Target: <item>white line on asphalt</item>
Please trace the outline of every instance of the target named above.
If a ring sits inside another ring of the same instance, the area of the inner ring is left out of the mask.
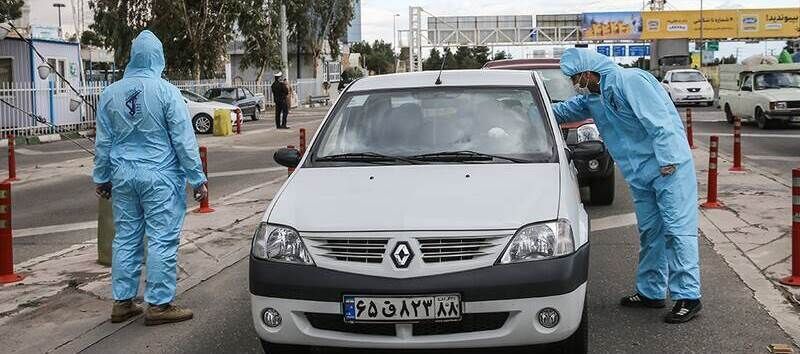
[[[240,170],[219,172],[215,172],[209,173],[208,177],[216,178],[217,177],[224,177],[244,175],[255,174],[259,174],[276,171],[287,170],[287,167],[273,167],[269,168],[260,168]]]
[[[778,156],[756,155],[745,155],[744,157],[749,159],[756,160],[770,160],[774,161],[795,162],[800,162],[800,157],[794,156]]]
[[[775,134],[753,133],[743,133],[742,137],[770,138],[793,138],[800,139],[800,134]],[[694,133],[694,136],[712,136],[712,135],[724,137],[730,137],[734,134],[730,133]]]
[[[15,148],[15,152],[24,155],[50,155],[65,154],[80,153],[85,152],[82,150],[75,149],[73,150],[69,150],[47,151],[40,151],[24,148]]]
[[[637,224],[636,216],[635,213],[628,213],[626,214],[621,214],[604,217],[591,220],[591,231],[599,231],[616,228],[628,226]]]
[[[82,222],[67,224],[53,225],[22,229],[17,229],[13,230],[13,238],[20,238],[48,234],[83,230],[97,228],[97,221],[90,221],[88,222]]]

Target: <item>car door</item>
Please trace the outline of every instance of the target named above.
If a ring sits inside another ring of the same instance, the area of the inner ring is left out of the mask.
[[[734,114],[746,117],[750,117],[754,115],[753,96],[753,74],[747,74],[742,81],[739,91],[737,93],[737,97],[731,103]]]
[[[238,88],[237,90],[238,102],[238,106],[243,110],[251,111],[255,105],[255,101],[251,92],[243,88]]]

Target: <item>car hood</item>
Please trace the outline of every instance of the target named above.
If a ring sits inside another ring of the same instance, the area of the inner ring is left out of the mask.
[[[690,88],[704,88],[708,89],[712,87],[711,86],[708,82],[702,81],[700,82],[672,82],[670,83],[670,87],[675,88],[685,89]]]
[[[208,102],[189,102],[189,104],[195,107],[211,109],[226,109],[233,110],[239,108],[235,106],[225,103],[214,101],[210,101]]]
[[[760,94],[764,96],[773,101],[797,101],[800,96],[800,88],[781,88],[777,89],[773,89],[757,90],[755,92]]]
[[[559,164],[505,164],[427,165],[359,167],[304,168],[297,169],[278,197],[267,220],[272,223],[290,226],[305,232],[348,231],[478,230],[515,229],[529,223],[556,219],[559,205],[560,179]]]

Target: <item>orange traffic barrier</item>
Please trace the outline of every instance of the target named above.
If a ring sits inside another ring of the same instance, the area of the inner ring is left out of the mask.
[[[734,119],[733,147],[733,166],[729,170],[729,172],[740,173],[747,172],[742,166],[741,138],[741,119],[739,116],[735,116]]]
[[[710,139],[709,164],[708,173],[708,180],[707,201],[700,206],[704,208],[721,208],[722,204],[717,199],[717,177],[718,173],[717,166],[717,157],[719,141],[717,136],[711,136]]]
[[[8,181],[17,181],[18,179],[16,176],[16,171],[15,148],[15,135],[11,134],[7,136],[8,144],[8,164],[9,172]]]
[[[11,217],[11,182],[4,181],[0,183],[0,284],[4,284],[16,282],[22,280],[23,276],[14,272],[13,257],[13,245]]]
[[[210,193],[200,201],[200,207],[194,210],[194,212],[199,213],[210,213],[215,211],[215,209],[211,208],[209,204],[209,197]],[[203,146],[200,146],[199,151],[204,173],[208,180],[207,159],[207,147]],[[206,186],[208,189],[208,182]]]
[[[780,283],[791,286],[800,286],[800,168],[795,168],[792,172],[792,264],[792,274],[789,276],[781,279]]]

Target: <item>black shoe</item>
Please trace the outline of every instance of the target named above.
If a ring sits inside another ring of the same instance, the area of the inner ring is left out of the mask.
[[[620,300],[620,305],[625,307],[644,308],[664,308],[666,305],[665,300],[661,299],[651,299],[644,296],[638,293],[632,295],[624,297]]]
[[[665,322],[674,324],[687,322],[694,318],[699,313],[702,308],[701,300],[697,299],[698,300],[677,300],[671,312],[665,316]]]

